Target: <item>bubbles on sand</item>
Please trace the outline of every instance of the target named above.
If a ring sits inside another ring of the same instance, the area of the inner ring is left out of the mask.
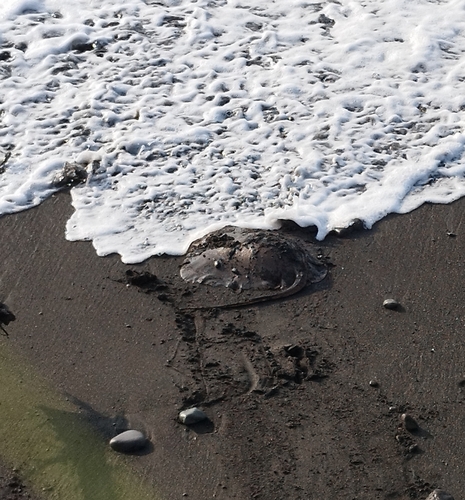
[[[87,180],[71,189],[75,212],[67,226],[68,239],[91,239],[100,256],[118,251],[125,262],[137,262],[157,253],[183,254],[194,240],[227,225],[264,229],[277,228],[277,220],[290,219],[302,226],[316,225],[321,239],[333,228],[345,226],[358,217],[368,227],[390,212],[408,212],[426,201],[447,203],[465,194],[463,83],[465,79],[465,11],[460,0],[405,2],[401,0],[368,0],[364,2],[288,2],[200,0],[156,1],[18,0],[0,8],[0,215],[36,205],[59,188],[54,181],[67,164],[87,172]]]

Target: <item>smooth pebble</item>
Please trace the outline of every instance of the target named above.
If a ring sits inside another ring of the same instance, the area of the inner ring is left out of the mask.
[[[400,304],[394,299],[391,298],[384,300],[383,305],[386,309],[396,309],[398,308]]]
[[[202,421],[208,418],[206,414],[201,410],[195,407],[190,409],[179,412],[179,418],[180,422],[186,425],[191,425]]]
[[[147,439],[143,433],[137,430],[128,430],[119,434],[110,440],[110,447],[114,450],[118,452],[131,452],[139,450],[145,447],[147,443]]]

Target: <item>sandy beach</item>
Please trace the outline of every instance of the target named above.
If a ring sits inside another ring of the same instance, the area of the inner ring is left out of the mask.
[[[133,428],[144,430],[152,443],[148,453],[126,457],[126,465],[146,479],[161,500],[181,499],[333,499],[338,500],[425,499],[434,488],[441,487],[459,500],[465,488],[465,439],[463,414],[465,383],[464,302],[465,199],[449,205],[425,205],[411,214],[389,216],[369,231],[357,231],[345,238],[329,237],[323,242],[314,242],[312,231],[288,225],[282,230],[302,239],[329,265],[326,279],[289,298],[238,308],[215,308],[197,313],[182,309],[195,302],[213,306],[225,299],[220,290],[189,286],[178,277],[182,258],[153,258],[138,266],[122,264],[118,256],[98,257],[90,242],[67,242],[64,237],[65,224],[72,211],[69,195],[63,192],[35,209],[0,218],[0,302],[7,304],[17,319],[7,327],[10,337],[2,339],[47,384],[70,403],[105,444],[117,431]],[[209,425],[188,429],[177,422],[178,411],[195,405],[206,411]],[[127,281],[127,271],[156,274],[159,283],[148,293]],[[420,427],[409,433],[400,422],[403,413],[411,414]],[[382,302],[391,297],[401,304],[398,310],[385,309]],[[34,485],[24,480],[32,494]],[[46,500],[48,493],[35,492]]]

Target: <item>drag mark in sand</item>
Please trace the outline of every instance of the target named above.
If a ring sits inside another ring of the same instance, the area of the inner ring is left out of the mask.
[[[261,394],[267,399],[286,387],[291,388],[301,384],[305,381],[319,382],[328,377],[333,367],[320,353],[319,348],[307,342],[285,345],[270,345],[266,338],[256,332],[227,321],[227,312],[220,309],[212,309],[211,311],[199,310],[190,313],[178,312],[176,322],[181,334],[182,342],[177,343],[173,354],[166,365],[176,373],[176,385],[183,394],[183,407],[187,408],[199,404],[206,407],[251,393]],[[224,326],[218,331],[217,322],[212,319],[224,314]]]
[[[1,341],[0,346],[0,378],[2,382],[0,386],[0,435],[2,459],[10,466],[18,469],[20,474],[42,498],[49,500],[138,500],[157,498],[155,492],[138,477],[130,468],[124,457],[113,455],[102,438],[95,433],[77,412],[75,407],[48,388],[47,386],[27,364],[18,358],[6,341]]]

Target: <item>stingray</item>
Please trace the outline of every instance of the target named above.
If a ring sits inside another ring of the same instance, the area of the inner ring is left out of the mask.
[[[253,303],[290,296],[298,292],[308,285],[322,280],[327,274],[326,268],[314,257],[309,252],[303,243],[274,231],[242,229],[233,227],[227,227],[193,242],[181,267],[180,274],[185,281],[219,287],[226,287],[239,293],[244,290],[257,291],[265,291],[260,295],[242,303],[228,304],[228,307]]]

